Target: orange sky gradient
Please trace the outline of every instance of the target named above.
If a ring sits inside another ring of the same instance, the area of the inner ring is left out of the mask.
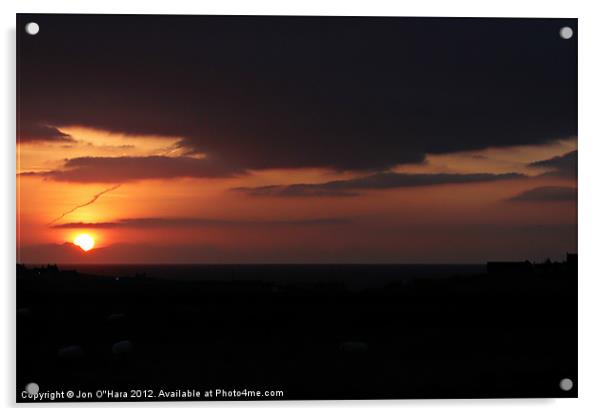
[[[288,197],[247,195],[232,188],[302,183],[313,184],[360,177],[363,173],[315,168],[256,170],[226,178],[179,178],[126,181],[120,187],[101,196],[92,204],[78,209],[51,225],[52,221],[116,183],[82,183],[59,181],[35,174],[60,169],[65,160],[81,157],[186,156],[202,159],[206,156],[181,146],[179,137],[126,135],[78,126],[58,126],[59,130],[71,136],[71,142],[23,142],[17,146],[18,232],[19,262],[107,262],[112,263],[165,262],[186,263],[341,262],[364,263],[464,263],[481,262],[485,259],[524,259],[543,260],[542,255],[561,259],[566,251],[576,251],[576,201],[508,201],[522,192],[539,187],[576,187],[576,179],[545,175],[547,169],[530,167],[529,163],[560,156],[577,149],[577,138],[569,138],[542,145],[519,146],[442,154],[428,154],[425,163],[399,165],[391,170],[398,173],[520,173],[528,177],[500,181],[362,190],[355,196]],[[58,228],[64,223],[111,223],[140,218],[203,219],[205,223],[192,225],[162,224],[150,226],[135,225],[110,228]],[[93,235],[97,246],[91,251],[54,260],[45,254],[47,247],[72,242],[76,235],[83,232]]]

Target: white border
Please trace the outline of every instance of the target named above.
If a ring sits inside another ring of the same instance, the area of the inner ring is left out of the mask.
[[[599,256],[601,235],[600,216],[602,212],[599,159],[602,155],[602,133],[600,112],[602,61],[602,14],[594,1],[557,0],[537,1],[520,0],[488,1],[448,0],[430,1],[302,0],[292,2],[259,0],[219,1],[200,1],[170,0],[161,2],[112,0],[93,1],[43,0],[21,0],[12,4],[6,0],[0,3],[3,31],[1,77],[2,93],[0,118],[3,131],[1,180],[2,190],[2,245],[0,252],[4,272],[0,277],[2,284],[2,315],[1,352],[3,373],[0,377],[0,396],[4,406],[14,407],[14,315],[15,229],[15,12],[46,13],[123,13],[146,14],[257,14],[439,16],[506,17],[579,17],[579,263],[580,270],[579,399],[549,400],[449,400],[403,401],[190,403],[96,405],[86,410],[92,413],[130,413],[130,408],[139,407],[152,414],[163,414],[168,406],[193,413],[237,409],[251,414],[278,413],[286,412],[304,414],[308,412],[324,414],[342,410],[350,414],[411,412],[420,414],[473,415],[541,414],[550,415],[583,414],[601,414],[602,338],[599,320],[602,315],[602,277]],[[81,413],[83,405],[45,405],[43,411],[61,415],[67,412]],[[22,406],[27,413],[40,406]]]

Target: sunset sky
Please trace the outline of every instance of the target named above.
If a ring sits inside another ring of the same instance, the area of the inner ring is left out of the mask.
[[[566,252],[577,252],[577,21],[572,19],[462,19],[146,16],[18,15],[18,28],[33,20],[41,25],[35,37],[18,30],[17,215],[18,263],[483,263],[488,260],[563,259]],[[93,236],[96,246],[86,253],[71,244],[81,232]],[[576,36],[567,40],[558,36],[561,27],[571,25]]]

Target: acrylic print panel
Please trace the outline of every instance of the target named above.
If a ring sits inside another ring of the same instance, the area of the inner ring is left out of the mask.
[[[257,400],[577,397],[577,20],[560,19],[72,15],[17,15],[18,111],[17,401]]]

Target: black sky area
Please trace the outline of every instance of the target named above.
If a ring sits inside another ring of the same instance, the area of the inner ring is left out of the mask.
[[[319,17],[36,15],[21,14],[17,16],[18,40],[19,140],[70,140],[55,127],[79,125],[132,134],[180,136],[185,146],[207,154],[226,173],[249,169],[315,167],[356,170],[383,171],[397,164],[423,162],[426,153],[442,153],[499,146],[545,143],[577,134],[577,19],[526,19]],[[22,31],[28,21],[38,22],[41,31],[34,37]],[[572,26],[575,37],[563,40],[558,33],[562,26]]]

